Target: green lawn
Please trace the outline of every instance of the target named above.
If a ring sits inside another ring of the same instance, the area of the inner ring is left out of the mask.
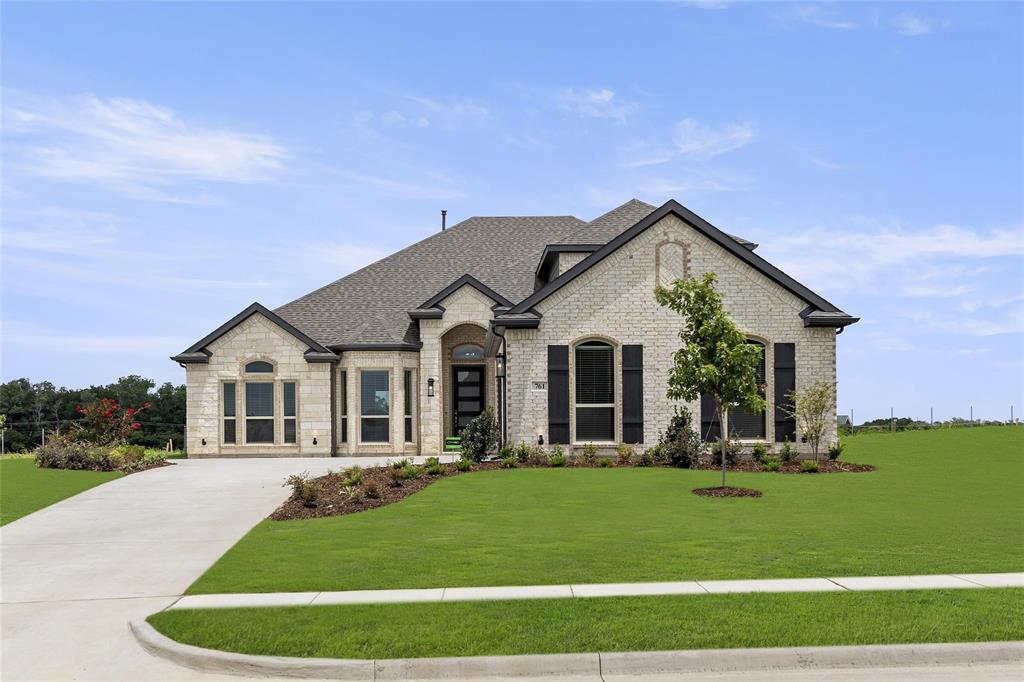
[[[438,603],[164,611],[148,619],[165,635],[187,644],[251,654],[351,658],[380,658],[527,654],[548,653],[965,641],[1024,640],[1024,589],[973,590],[716,595]]]
[[[760,499],[712,499],[693,496],[691,488],[717,484],[719,473],[668,469],[542,469],[495,471],[445,479],[395,505],[348,516],[298,521],[260,523],[190,587],[189,593],[300,591],[483,585],[508,585],[752,578],[1024,571],[1024,427],[987,428],[861,435],[851,438],[844,459],[878,465],[877,472],[850,474],[732,474],[730,483],[764,490]],[[558,608],[598,608],[566,605]]]
[[[32,457],[6,457],[0,460],[0,525],[8,523],[40,509],[123,475],[118,472],[73,471],[37,468]]]

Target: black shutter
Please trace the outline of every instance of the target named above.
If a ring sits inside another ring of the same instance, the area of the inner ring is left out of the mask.
[[[569,444],[569,350],[568,346],[548,345],[548,420],[549,442],[553,444]]]
[[[775,411],[775,442],[783,442],[787,436],[790,442],[796,442],[796,425],[795,418],[786,412],[786,408],[791,408],[790,393],[796,389],[795,376],[795,343],[774,343],[774,389]]]
[[[718,418],[715,401],[712,395],[708,394],[701,394],[701,437],[708,442],[717,441],[720,433],[720,426],[718,422]]]
[[[644,429],[643,418],[643,345],[623,345],[622,353],[622,442],[631,444],[643,442]]]

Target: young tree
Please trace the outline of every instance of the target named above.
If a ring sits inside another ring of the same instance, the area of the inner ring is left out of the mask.
[[[795,419],[799,430],[802,436],[811,446],[815,461],[817,462],[821,441],[825,434],[830,422],[834,417],[835,387],[833,383],[819,380],[803,390],[793,391],[789,394],[791,406],[782,408]]]
[[[764,410],[764,401],[756,378],[761,352],[756,346],[746,343],[746,338],[724,310],[720,295],[714,286],[716,276],[708,272],[701,281],[694,278],[674,281],[670,288],[657,286],[654,294],[658,303],[678,313],[684,318],[678,335],[683,345],[674,355],[674,365],[670,373],[667,397],[673,400],[695,401],[702,394],[710,394],[715,401],[720,427],[719,443],[722,459],[722,486],[725,486],[728,427],[728,409],[739,406],[752,413]]]

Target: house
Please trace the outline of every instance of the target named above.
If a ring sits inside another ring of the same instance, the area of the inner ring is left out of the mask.
[[[439,454],[445,441],[487,407],[493,407],[508,441],[566,445],[634,443],[653,445],[673,414],[674,403],[664,397],[681,319],[654,302],[654,286],[714,271],[729,314],[763,354],[762,370],[767,409],[758,415],[734,411],[729,425],[742,440],[796,441],[794,421],[780,407],[789,391],[818,379],[835,381],[836,335],[856,320],[758,256],[755,244],[721,231],[673,200],[657,208],[634,199],[588,223],[571,216],[471,218],[272,311],[256,302],[173,359],[187,370],[187,449],[190,457],[322,455]],[[713,406],[706,400],[689,405],[706,437],[717,437]]]

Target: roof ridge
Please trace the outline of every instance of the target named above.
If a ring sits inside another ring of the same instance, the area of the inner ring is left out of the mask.
[[[639,204],[645,207],[649,207],[651,211],[655,210],[657,207],[646,203],[634,197],[633,197],[622,204],[598,216],[587,223],[588,224],[592,224],[632,204]]]

